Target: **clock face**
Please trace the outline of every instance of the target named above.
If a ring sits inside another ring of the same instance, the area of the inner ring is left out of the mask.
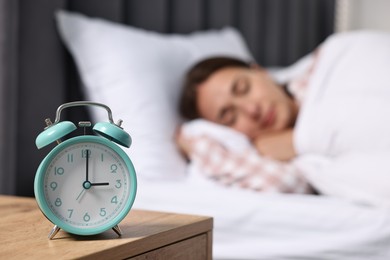
[[[92,234],[99,233],[114,226],[124,218],[130,209],[135,197],[136,181],[133,166],[125,153],[114,144],[100,137],[90,136],[72,138],[61,144],[46,157],[44,162],[37,171],[40,177],[35,186],[41,198],[38,202],[46,216],[54,223],[71,233],[82,234]]]

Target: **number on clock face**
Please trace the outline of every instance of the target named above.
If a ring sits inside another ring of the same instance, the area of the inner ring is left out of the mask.
[[[117,216],[124,207],[129,195],[130,184],[129,173],[124,161],[115,151],[106,146],[99,143],[91,142],[83,142],[70,145],[56,155],[47,167],[44,178],[44,195],[50,209],[57,217],[71,226],[78,227],[91,228],[103,225]]]

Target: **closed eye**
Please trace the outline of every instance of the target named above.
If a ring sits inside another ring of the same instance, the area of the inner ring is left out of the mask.
[[[232,89],[231,88],[232,95],[236,96],[240,96],[244,95],[248,93],[250,89],[250,84],[248,78],[242,76],[238,78],[233,82]]]
[[[236,109],[232,106],[230,106],[222,109],[218,117],[219,117],[219,122],[224,125],[229,126],[233,126],[236,121],[237,113]]]

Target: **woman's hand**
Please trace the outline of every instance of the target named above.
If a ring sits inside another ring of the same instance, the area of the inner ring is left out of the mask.
[[[296,152],[293,146],[293,128],[285,130],[268,134],[263,134],[253,140],[255,146],[261,155],[277,160],[284,161],[288,161],[292,159],[296,156]]]

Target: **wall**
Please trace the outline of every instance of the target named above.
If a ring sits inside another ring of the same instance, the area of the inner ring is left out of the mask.
[[[337,8],[336,15],[335,30],[339,32],[343,31],[361,29],[375,29],[389,31],[390,33],[390,0],[338,0],[336,4]]]

